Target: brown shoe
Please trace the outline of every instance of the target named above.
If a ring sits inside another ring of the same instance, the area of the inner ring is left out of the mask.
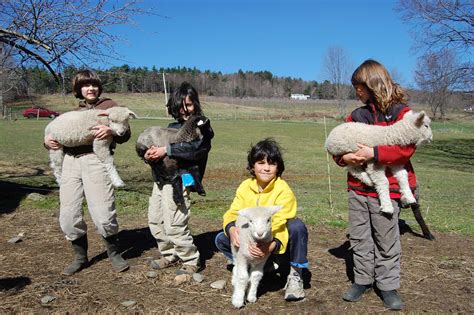
[[[150,263],[151,268],[156,269],[164,269],[172,266],[178,263],[176,262],[178,261],[171,261],[163,257],[160,258],[155,260],[152,260]]]
[[[198,271],[200,267],[197,265],[191,265],[183,264],[181,268],[176,271],[176,274],[179,275],[191,275],[197,272],[199,272]]]

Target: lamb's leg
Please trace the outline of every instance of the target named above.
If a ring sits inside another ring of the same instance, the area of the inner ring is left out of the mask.
[[[392,214],[394,211],[393,206],[391,202],[389,188],[389,182],[385,174],[385,166],[377,165],[373,163],[368,163],[366,168],[367,172],[371,178],[374,183],[375,188],[379,196],[380,204],[381,208],[381,212]]]
[[[189,173],[193,176],[194,182],[195,183],[194,186],[195,190],[198,194],[202,196],[206,196],[206,193],[202,184],[200,180],[199,171],[199,167],[197,166],[193,166],[188,169]]]
[[[233,287],[232,303],[235,308],[240,308],[244,305],[244,301],[245,293],[249,277],[247,268],[247,264],[245,260],[243,261],[237,257],[236,264],[233,269],[232,281]]]
[[[265,263],[266,262],[264,262],[254,266],[251,266],[250,275],[250,287],[247,296],[247,301],[251,303],[252,303],[256,302],[257,298],[257,294],[258,286],[263,276],[263,270]]]
[[[416,199],[413,194],[409,186],[408,176],[408,172],[406,170],[403,166],[395,165],[390,167],[394,176],[395,176],[399,184],[400,188],[401,198],[400,200],[403,206],[414,204],[416,203]]]
[[[368,173],[364,171],[362,167],[358,166],[352,166],[350,165],[346,167],[347,171],[353,175],[354,177],[358,179],[365,184],[369,186],[373,186],[374,185],[372,180],[368,174]]]
[[[111,139],[99,140],[95,139],[93,143],[93,151],[104,164],[108,174],[114,187],[118,187],[116,188],[126,186],[120,177],[114,164],[113,156],[110,153],[110,147]]]
[[[173,199],[176,204],[176,205],[180,206],[185,204],[185,202],[183,194],[183,187],[182,180],[180,175],[177,175],[172,179],[171,184],[173,188]]]
[[[53,173],[58,184],[59,186],[61,183],[62,165],[64,158],[64,153],[62,147],[61,149],[55,150],[49,150],[50,165],[51,169],[52,167]]]

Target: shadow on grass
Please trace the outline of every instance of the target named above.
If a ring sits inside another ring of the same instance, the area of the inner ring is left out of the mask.
[[[157,249],[157,244],[155,238],[152,236],[148,227],[120,231],[118,235],[120,248],[124,259],[130,259],[140,257],[147,251],[153,249]],[[201,263],[204,267],[206,261],[212,258],[217,249],[214,242],[215,236],[221,231],[212,231],[193,236],[194,242],[198,249],[201,259]],[[92,265],[104,259],[108,259],[106,251],[105,251],[91,258],[89,265]]]
[[[45,187],[37,187],[24,184],[20,184],[4,181],[0,181],[0,214],[5,214],[14,212],[20,204],[21,200],[31,193],[36,193],[46,195],[58,189],[57,188]]]

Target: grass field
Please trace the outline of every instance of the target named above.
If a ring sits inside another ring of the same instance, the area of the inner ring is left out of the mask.
[[[347,212],[345,184],[345,171],[328,158],[323,147],[325,136],[324,116],[328,117],[326,127],[327,131],[340,122],[333,119],[338,113],[337,106],[326,102],[289,102],[274,100],[246,100],[202,99],[205,114],[210,117],[216,135],[214,139],[204,183],[207,193],[206,197],[194,196],[193,215],[219,219],[231,202],[236,188],[246,175],[245,166],[246,153],[251,144],[270,136],[276,139],[284,149],[286,168],[284,176],[295,192],[299,206],[299,215],[309,224],[326,224],[343,227],[347,226]],[[446,122],[433,122],[434,142],[418,149],[412,160],[421,186],[421,205],[425,219],[432,230],[474,235],[473,203],[474,181],[474,122],[468,118],[460,119],[460,115],[452,115],[457,118]],[[138,119],[131,122],[133,136],[130,141],[118,147],[115,157],[119,172],[126,183],[126,188],[117,191],[119,212],[143,216],[145,221],[148,198],[152,187],[149,167],[136,156],[134,145],[138,134],[146,128],[153,125],[166,126],[171,120],[165,116],[162,96],[150,95],[112,95],[113,99],[135,111],[138,115],[148,119]],[[48,155],[42,145],[43,131],[49,119],[29,120],[20,118],[13,121],[5,120],[0,122],[0,181],[14,182],[39,187],[56,187],[48,166]],[[64,111],[71,109],[76,102],[70,97],[49,96],[34,100],[39,105],[47,105],[50,109]],[[21,203],[22,207],[44,208],[46,212],[58,209],[58,194],[51,194],[43,201],[34,203],[26,199]],[[401,217],[410,222],[415,222],[411,212],[406,209]],[[332,194],[329,193],[329,170]],[[18,106],[13,116],[24,106]],[[357,104],[350,103],[348,111]]]

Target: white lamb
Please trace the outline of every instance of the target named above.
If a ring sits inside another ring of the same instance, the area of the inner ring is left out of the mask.
[[[382,126],[372,125],[356,122],[350,122],[341,124],[333,129],[326,140],[325,147],[330,154],[337,156],[343,155],[351,152],[355,152],[359,149],[357,143],[372,147],[379,145],[399,145],[404,146],[412,144],[419,145],[432,140],[432,131],[430,127],[431,121],[424,111],[417,113],[410,112],[406,113],[403,119],[389,126]],[[365,170],[360,166],[347,166],[347,170],[355,177],[367,185],[374,186],[379,196],[381,207],[381,211],[387,213],[393,213],[393,207],[390,199],[389,188],[389,182],[385,175],[385,166],[369,162]],[[408,179],[408,174],[402,165],[393,165],[389,167],[399,183],[402,203],[407,205],[417,203],[409,186]]]
[[[258,242],[268,242],[272,241],[272,232],[271,217],[283,207],[279,206],[274,206],[264,207],[261,206],[253,208],[247,208],[240,210],[236,222],[236,227],[240,230],[239,235],[240,247],[231,246],[235,265],[233,269],[232,280],[233,289],[232,302],[233,306],[240,309],[244,304],[244,299],[247,287],[250,281],[250,285],[247,295],[247,302],[254,303],[257,299],[257,291],[259,283],[263,276],[263,269],[268,257],[259,258],[255,258],[250,255],[248,248],[249,243],[254,244]]]
[[[124,107],[113,107],[106,110],[95,110],[73,111],[62,114],[49,123],[45,129],[45,135],[49,135],[65,147],[75,147],[85,145],[93,145],[93,151],[104,164],[112,182],[115,187],[121,187],[125,185],[120,177],[113,163],[113,157],[110,153],[110,146],[112,138],[100,140],[94,138],[94,132],[91,128],[100,124],[109,126],[112,129],[113,135],[121,136],[125,134],[129,128],[129,118],[133,117],[136,118],[136,114]],[[56,150],[49,150],[50,164],[57,182],[61,184],[62,165],[64,157],[63,148]]]

